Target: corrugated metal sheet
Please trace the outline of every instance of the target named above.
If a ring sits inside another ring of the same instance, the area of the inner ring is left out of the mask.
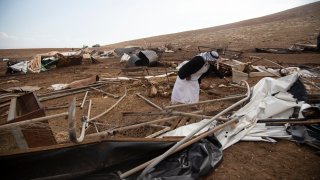
[[[127,62],[127,65],[132,66],[136,66],[136,62],[141,60],[137,55],[133,54],[129,56],[131,57],[130,58]]]
[[[151,50],[144,50],[140,52],[142,53],[146,56],[149,61],[149,66],[152,66],[156,64],[158,60],[158,56],[156,52]]]

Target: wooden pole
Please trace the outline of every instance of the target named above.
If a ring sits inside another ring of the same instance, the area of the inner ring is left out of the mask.
[[[155,104],[146,98],[141,95],[139,94],[141,93],[137,93],[135,94],[144,100],[149,104],[154,107],[160,110],[163,110],[161,107]]]
[[[68,116],[68,112],[63,112],[65,113],[56,114],[43,117],[36,118],[28,120],[18,122],[2,125],[0,127],[0,131],[2,130],[11,128],[19,126],[26,125],[32,123],[34,123],[46,120],[55,118],[64,116]]]
[[[181,107],[191,106],[201,104],[216,102],[221,101],[230,100],[242,98],[247,96],[245,95],[235,95],[237,96],[228,97],[217,99],[211,100],[201,101],[196,103],[184,104],[173,105],[164,107],[164,109],[169,109]]]
[[[90,91],[86,91],[85,95],[81,104],[80,108],[82,109],[86,100],[87,96],[89,92]]]
[[[103,116],[109,112],[116,106],[118,105],[116,104],[119,104],[124,98],[125,96],[126,98],[127,92],[126,88],[125,90],[125,94],[112,106],[104,112],[103,112],[100,114],[90,119],[88,119],[88,122],[95,120]]]
[[[173,120],[179,117],[177,116],[171,116],[173,117],[169,117],[155,120],[142,123],[131,125],[123,127],[117,128],[111,130],[103,131],[95,134],[87,135],[91,137],[98,136],[104,136],[110,134],[114,132],[122,131],[136,128],[145,126],[151,124],[167,121]]]
[[[102,90],[98,89],[94,87],[89,87],[92,89],[102,93],[108,96],[110,96],[116,99],[120,98],[119,97],[119,96],[106,92]]]

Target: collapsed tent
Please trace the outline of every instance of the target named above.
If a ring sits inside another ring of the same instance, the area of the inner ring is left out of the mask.
[[[30,72],[34,73],[38,73],[58,67],[63,67],[75,65],[79,65],[85,62],[95,63],[99,62],[97,60],[92,57],[90,53],[85,53],[84,54],[85,50],[78,50],[80,51],[70,52],[63,52],[53,51],[48,53],[42,54],[38,54],[30,61],[8,61],[7,64],[7,69],[6,74],[11,74],[19,72],[25,73]]]
[[[217,135],[218,138],[222,144],[224,149],[239,141],[255,127],[258,119],[273,118],[288,118],[292,115],[294,107],[302,106],[303,102],[297,103],[297,99],[293,97],[293,95],[287,92],[290,88],[298,79],[298,74],[293,74],[278,79],[268,78],[264,78],[259,81],[253,88],[252,96],[249,103],[248,103],[242,108],[237,111],[233,116],[239,117],[239,121],[235,127],[230,126],[226,128]]]
[[[45,71],[49,69],[57,67],[61,67],[73,65],[80,65],[82,62],[82,51],[72,52],[68,52],[60,53],[56,51],[55,51],[44,54],[39,54],[34,57],[28,64],[28,70],[32,72],[33,73],[38,73],[42,71]]]
[[[302,83],[299,83],[298,74],[296,73],[277,79],[269,78],[269,77],[261,79],[252,89],[252,95],[250,101],[243,107],[234,113],[230,118],[238,118],[239,120],[237,124],[233,124],[226,127],[215,135],[221,143],[224,150],[240,140],[261,141],[276,142],[272,137],[277,138],[292,139],[291,135],[286,132],[286,128],[283,126],[267,126],[263,123],[256,123],[260,119],[273,118],[275,119],[292,118],[295,108],[300,108],[299,118],[303,118],[301,106],[305,106],[305,90]],[[172,136],[186,136],[190,132],[189,127],[191,124],[168,132],[161,137]],[[202,123],[195,123],[196,126],[200,126]],[[203,122],[208,121],[205,118]]]

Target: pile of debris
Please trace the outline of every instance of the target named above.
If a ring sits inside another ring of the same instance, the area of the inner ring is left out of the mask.
[[[83,50],[67,52],[62,52],[54,51],[43,54],[38,54],[34,56],[32,60],[28,61],[7,61],[7,69],[6,74],[23,73],[31,72],[32,73],[38,73],[52,69],[62,67],[92,63],[98,63],[99,61],[92,57],[91,52],[87,52],[89,51],[85,49]]]
[[[256,52],[261,53],[266,53],[283,54],[305,53],[303,52],[311,53],[319,53],[320,51],[320,32],[317,37],[317,43],[315,44],[309,43],[311,42],[303,43],[297,43],[293,44],[290,48],[255,48]]]
[[[172,105],[157,104],[143,95],[147,94],[149,98],[159,97],[169,98],[171,89],[170,76],[175,72],[154,76],[101,78],[96,76],[80,80],[64,85],[54,85],[55,91],[45,94],[28,93],[14,98],[10,97],[10,102],[2,102],[1,107],[9,107],[7,123],[0,125],[1,132],[11,134],[20,150],[0,154],[1,168],[5,172],[0,175],[4,179],[28,178],[91,178],[106,177],[110,179],[165,178],[178,177],[182,179],[192,178],[196,179],[207,174],[220,164],[223,154],[223,150],[240,141],[255,141],[276,142],[276,139],[285,139],[307,144],[320,150],[320,133],[319,129],[320,101],[319,95],[309,95],[303,83],[308,83],[318,90],[320,89],[318,85],[307,80],[308,75],[316,78],[320,77],[319,73],[314,73],[283,67],[275,63],[280,68],[275,70],[252,65],[260,61],[272,61],[254,56],[249,58],[258,60],[245,63],[237,60],[224,57],[217,65],[217,69],[232,76],[232,81],[238,85],[229,84],[242,94],[235,94],[219,98],[207,99],[196,103]],[[145,93],[135,93],[135,98],[141,99],[152,107],[153,111],[121,111],[121,118],[137,116],[140,120],[133,123],[129,121],[124,125],[116,125],[98,120],[104,117],[120,104],[129,104],[125,100],[135,87],[149,90]],[[156,64],[159,58],[156,52],[151,50],[142,50],[138,46],[113,50],[128,66],[152,66]],[[53,108],[69,108],[66,112],[47,116],[41,102],[74,94],[84,93],[83,99],[78,104],[75,97],[68,105]],[[68,140],[61,143],[57,142],[53,134],[49,121],[55,118],[68,116],[67,131]],[[97,92],[112,98],[114,104],[95,116],[91,115],[92,100],[90,96],[92,91]],[[47,59],[42,56],[27,66],[35,72],[40,72],[42,67],[49,69],[50,64],[64,64],[63,57],[57,53]],[[115,83],[124,90],[123,94],[114,94],[101,88]],[[264,77],[252,87],[245,81],[252,77]],[[123,134],[131,130],[139,130],[139,137],[128,137]],[[217,102],[227,102],[231,105],[217,108]],[[62,62],[54,61],[57,56]],[[66,162],[57,166],[58,161]],[[80,111],[88,110],[84,113],[76,113]],[[209,95],[205,89],[201,91]],[[81,115],[81,120],[75,119]],[[13,168],[16,173],[11,174]],[[18,163],[20,168],[15,168]],[[82,125],[77,126],[77,122]]]

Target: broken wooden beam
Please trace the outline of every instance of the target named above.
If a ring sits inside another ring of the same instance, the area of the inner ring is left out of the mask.
[[[137,93],[135,94],[144,100],[149,104],[154,107],[160,110],[163,110],[161,107],[155,104],[146,98],[141,95],[140,93]]]
[[[201,101],[196,103],[184,104],[173,105],[164,107],[164,109],[169,109],[181,107],[191,106],[201,104],[210,103],[214,102],[223,101],[237,99],[242,98],[247,96],[245,95],[234,95],[236,96],[222,98],[218,99],[211,100]]]
[[[125,89],[125,94],[113,105],[108,109],[105,111],[94,117],[90,119],[88,119],[89,122],[97,119],[103,116],[109,112],[121,102],[124,98],[125,96],[126,98],[127,92],[126,87]]]
[[[93,136],[99,136],[103,137],[103,136],[111,134],[115,132],[127,130],[141,127],[151,124],[153,124],[161,122],[173,120],[179,117],[177,116],[171,116],[173,117],[169,117],[155,120],[142,123],[131,125],[126,126],[118,128],[117,128],[110,130],[103,131],[95,134],[87,135],[91,137],[91,136],[95,137]]]
[[[85,95],[81,104],[80,108],[82,109],[86,100],[87,96],[89,92],[90,91],[86,91]]]
[[[171,130],[171,127],[164,127],[163,129],[154,133],[150,135],[146,136],[146,138],[154,138],[162,134]]]
[[[119,97],[118,95],[115,95],[104,91],[94,87],[89,87],[92,89],[102,93],[108,96],[110,96],[116,99],[120,98]]]

